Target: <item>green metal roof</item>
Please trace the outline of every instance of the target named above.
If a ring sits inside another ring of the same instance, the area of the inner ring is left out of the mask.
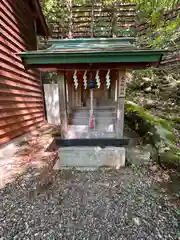
[[[133,38],[96,38],[88,38],[84,39],[74,39],[52,40],[48,42],[53,45],[45,50],[41,50],[26,52],[22,52],[17,54],[23,59],[25,65],[44,65],[63,64],[100,63],[128,63],[159,62],[161,59],[164,52],[165,51],[161,50],[139,49],[133,44],[134,40]]]

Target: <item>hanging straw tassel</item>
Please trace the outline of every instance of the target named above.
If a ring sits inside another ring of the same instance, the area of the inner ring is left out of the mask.
[[[91,89],[90,92],[90,109],[91,107],[90,112],[89,125],[88,123],[89,128],[92,128],[90,129],[94,128],[95,124],[94,112],[93,107],[93,89]]]
[[[92,129],[93,127],[94,129],[95,123],[95,119],[93,115],[91,115],[89,121],[88,127]]]

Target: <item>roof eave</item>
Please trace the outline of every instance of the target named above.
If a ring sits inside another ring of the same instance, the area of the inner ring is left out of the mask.
[[[129,37],[113,38],[105,38],[102,37],[98,38],[86,38],[85,41],[90,43],[91,44],[92,42],[105,41],[112,42],[116,41],[120,41],[120,42],[124,41],[128,42],[133,43],[135,42],[135,38],[133,37]],[[58,44],[65,43],[76,42],[74,43],[84,42],[84,38],[74,38],[70,39],[49,39],[48,42],[50,44]]]
[[[117,53],[109,53],[83,54],[85,55],[79,54],[72,54],[74,55],[66,54],[61,54],[57,55],[51,54],[47,55],[43,54],[32,54],[34,55],[26,54],[18,54],[22,57],[23,62],[28,68],[33,66],[34,65],[37,67],[43,65],[48,67],[46,68],[48,68],[53,65],[76,64],[99,64],[103,63],[107,64],[109,63],[116,64],[141,63],[139,64],[146,63],[152,63],[156,65],[158,67],[161,61],[163,54],[162,52],[151,52],[151,54],[145,52],[119,53],[115,52]]]

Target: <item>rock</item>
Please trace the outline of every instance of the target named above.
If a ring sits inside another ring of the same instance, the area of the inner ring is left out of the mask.
[[[134,223],[139,226],[140,224],[140,220],[137,216],[136,218],[133,218]]]
[[[128,163],[138,166],[141,165],[147,165],[151,163],[152,162],[151,157],[151,150],[145,149],[142,147],[137,146],[137,147],[127,149],[127,159]]]
[[[150,153],[150,159],[152,159],[163,165],[169,166],[180,169],[180,162],[178,152],[178,146],[176,150],[173,149],[177,142],[176,137],[173,131],[173,127],[170,120],[165,120],[161,118],[154,116],[144,109],[136,104],[130,101],[126,101],[125,108],[126,112],[125,117],[126,121],[132,129],[135,129],[139,135],[143,140],[143,143],[148,143],[145,150],[139,149],[129,149],[127,154],[128,156],[127,158],[130,163],[135,164],[144,164],[148,158]],[[140,153],[144,150],[145,155]]]
[[[156,108],[156,104],[158,104],[156,102],[150,99],[148,99],[144,105],[144,108],[148,109],[155,108]]]
[[[146,141],[146,142],[152,144],[150,145],[156,146],[157,143],[162,141],[165,143],[169,141],[175,141],[175,137],[173,133],[173,128],[170,121],[165,120],[157,117],[151,114],[143,108],[133,102],[129,101],[126,101],[125,106],[125,119],[126,121],[132,129],[136,129],[136,130],[141,138],[142,136]]]
[[[156,165],[154,165],[150,167],[150,169],[152,172],[156,172],[158,170],[158,166]]]
[[[152,79],[147,77],[142,77],[142,80],[146,82],[152,82]]]
[[[151,87],[147,87],[149,88],[145,88],[144,91],[146,93],[150,93],[152,89]]]

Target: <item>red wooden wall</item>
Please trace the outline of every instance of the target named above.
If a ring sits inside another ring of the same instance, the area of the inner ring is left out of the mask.
[[[32,14],[31,9],[26,0],[1,0],[0,3],[0,144],[25,133],[31,130],[35,126],[39,125],[44,119],[44,110],[42,94],[42,89],[40,79],[40,73],[36,70],[30,70],[26,71],[19,57],[14,54],[26,50],[32,50],[36,49],[36,38],[33,15]]]

